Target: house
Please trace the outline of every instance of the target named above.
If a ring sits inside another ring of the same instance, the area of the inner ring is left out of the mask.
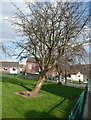
[[[91,64],[78,64],[71,66],[71,69],[69,71],[69,73],[70,77],[67,77],[67,79],[79,81],[79,78],[82,82],[83,81],[87,79],[91,79]]]
[[[25,68],[25,65],[21,64],[19,65],[20,67],[20,73],[24,72]]]
[[[69,75],[71,76],[66,78],[69,80],[72,80],[79,81],[80,78],[81,81],[85,81],[83,80],[85,79],[83,74],[79,72],[77,73]]]
[[[91,68],[91,64],[87,64],[83,65],[76,64],[76,65],[69,66],[71,67],[69,69],[64,67],[63,66],[63,71],[67,70],[66,71],[66,75],[70,77],[67,77],[68,81],[70,79],[71,80],[75,80],[79,81],[79,79],[82,81],[86,79],[90,79],[91,75],[90,76]],[[32,58],[28,58],[28,60],[26,62],[26,74],[31,74],[29,73],[34,74],[39,74],[39,66],[37,62],[34,57],[30,57]],[[56,68],[53,69],[48,71],[46,75],[47,75],[47,79],[49,77],[53,77],[57,76],[57,72]],[[65,72],[64,73],[65,75]]]
[[[30,57],[32,58],[28,58],[28,60],[26,62],[26,67],[25,74],[39,74],[39,65],[35,59],[34,57]]]
[[[32,58],[28,58],[28,60],[26,62],[26,74],[39,74],[39,70],[40,71],[38,62],[36,61],[34,57],[30,57]],[[49,70],[46,75],[47,75],[47,77],[51,76],[49,77],[55,77],[57,72],[56,73],[56,69],[52,69],[54,70]]]
[[[21,72],[19,71],[23,71],[19,68],[21,68],[19,64],[19,62],[9,62],[3,61],[1,62],[0,63],[0,73],[14,74],[17,74]]]

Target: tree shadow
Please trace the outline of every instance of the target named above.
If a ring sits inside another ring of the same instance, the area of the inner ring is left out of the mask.
[[[7,83],[18,85],[24,88],[29,91],[33,90],[32,89],[28,87],[21,82],[13,82],[7,81]],[[35,86],[35,84],[31,84],[29,85]],[[6,81],[2,81],[5,82],[6,84]]]
[[[73,98],[77,98],[78,96],[78,94],[79,96],[82,90],[81,88],[79,91],[79,88],[70,86],[67,86],[55,84],[45,84],[43,85],[41,90],[48,92],[52,94],[54,94],[58,96],[62,97],[66,99],[71,99],[72,101]]]
[[[44,119],[42,120],[46,119],[46,120],[50,118],[55,118],[56,120],[56,116],[48,112],[42,111],[43,112],[39,111],[31,110],[33,111],[29,111],[25,113],[25,116],[26,120],[34,119],[33,118],[37,120],[40,119]]]
[[[64,98],[62,101],[57,104],[52,108],[48,111],[49,113],[62,104],[66,99]]]
[[[74,97],[78,97],[78,93],[79,94],[82,92],[78,89],[80,88],[73,87],[71,86],[67,86],[50,83],[46,83],[48,84],[43,84],[42,88],[40,89],[42,90],[56,95],[67,99],[73,99]],[[32,90],[31,87],[26,86],[28,85],[28,84],[24,83],[21,81],[19,81],[11,79],[8,78],[7,80],[5,79],[2,80],[2,82],[8,82],[9,83],[18,85],[24,87],[26,90],[31,91]],[[30,82],[29,86],[30,85],[34,87],[33,88],[35,87],[36,83],[32,83],[32,85]]]
[[[32,89],[28,87],[23,84],[19,85],[23,87],[27,90],[29,91],[33,90]]]
[[[26,86],[29,85],[30,85],[34,87],[36,84],[35,82],[35,84],[31,83],[30,84],[26,83],[23,83],[23,82],[16,79],[11,78],[13,79],[6,78],[8,79],[3,78],[5,79],[2,79],[2,82],[13,84],[18,85],[25,88],[26,90],[31,91],[32,89]]]

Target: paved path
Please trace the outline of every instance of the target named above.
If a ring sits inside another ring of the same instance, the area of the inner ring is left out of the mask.
[[[89,98],[89,107],[88,112],[89,110],[88,117],[89,115],[89,120],[91,120],[91,92],[89,95],[90,100]]]
[[[87,85],[85,84],[78,84],[80,83],[76,84],[78,83],[73,83],[67,82],[66,86],[67,85],[68,86],[72,86],[81,87],[85,87]],[[45,82],[53,83],[58,84],[58,82],[54,80],[46,80]],[[63,83],[62,81],[62,85],[65,85],[64,81]]]
[[[88,91],[88,114],[89,120],[91,120],[91,81],[90,79],[90,83]]]
[[[83,113],[83,119],[86,119],[91,120],[91,79],[88,84],[88,92],[87,93],[85,105]]]

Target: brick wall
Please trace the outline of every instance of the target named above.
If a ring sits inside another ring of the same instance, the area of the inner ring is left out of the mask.
[[[39,67],[38,63],[26,63],[26,73],[37,72],[39,72]]]
[[[26,73],[39,72],[39,66],[38,63],[29,63],[28,62],[26,63]],[[56,73],[58,73],[56,72],[56,69],[54,69],[47,72],[47,74],[46,75],[51,77],[55,77],[57,75]],[[37,66],[36,69],[33,66],[36,65]],[[30,65],[31,69],[29,69],[29,65]],[[31,66],[32,66],[32,67]]]

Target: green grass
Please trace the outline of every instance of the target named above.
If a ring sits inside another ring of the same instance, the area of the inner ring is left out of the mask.
[[[18,78],[11,77],[7,76],[3,76],[2,79],[2,84],[3,90],[2,88],[3,93],[2,98],[2,117],[5,118],[67,118],[71,110],[77,99],[81,93],[82,92],[82,88],[67,86],[59,85],[51,83],[44,83],[43,87],[42,88],[39,93],[44,95],[42,97],[32,98],[26,98],[19,95],[14,94],[15,92],[20,91],[32,90],[35,87],[36,81],[32,80],[30,80]]]
[[[70,82],[74,84],[79,84],[79,81],[75,80],[71,80]],[[87,83],[84,83],[82,80],[80,84],[85,84]]]

